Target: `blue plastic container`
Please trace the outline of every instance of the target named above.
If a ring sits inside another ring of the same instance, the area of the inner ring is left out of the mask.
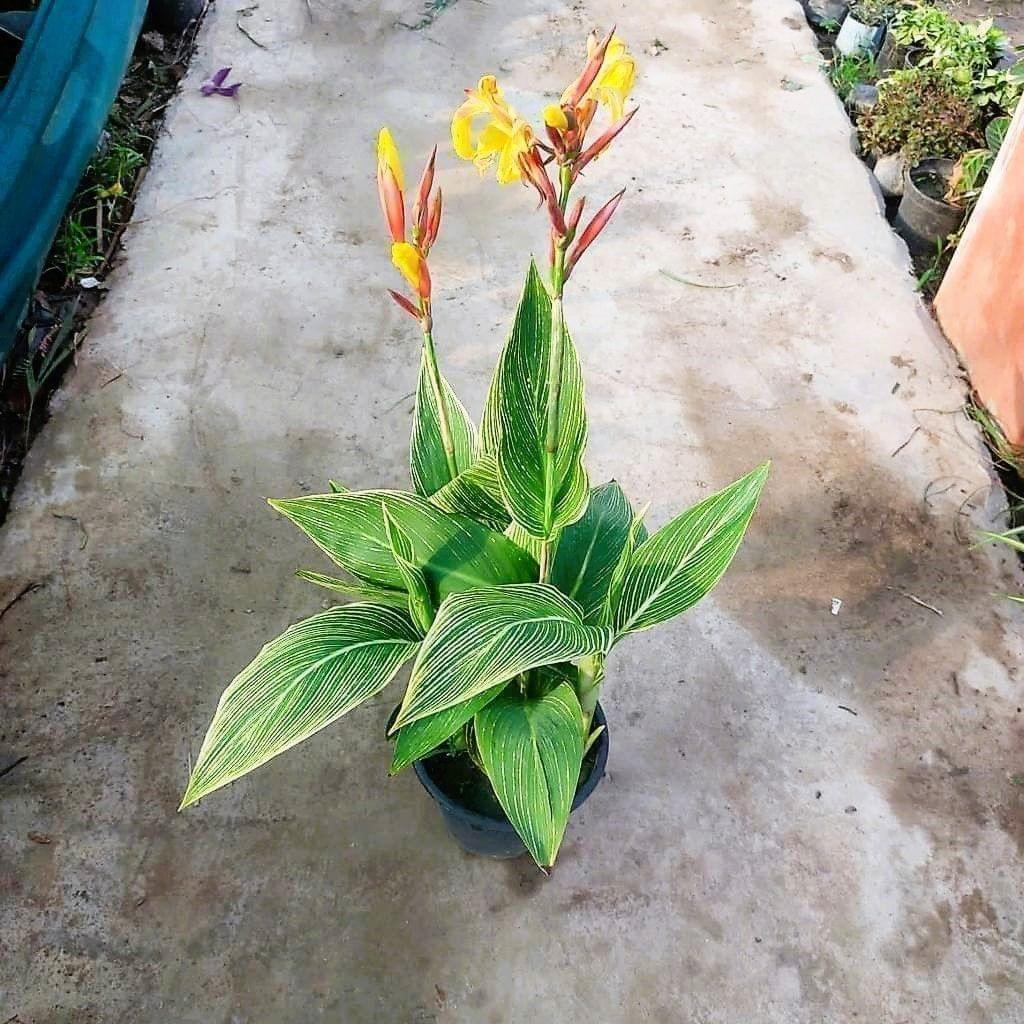
[[[64,212],[95,149],[130,58],[145,14],[147,0],[41,0],[6,86],[0,92],[0,342],[0,362],[12,344]]]

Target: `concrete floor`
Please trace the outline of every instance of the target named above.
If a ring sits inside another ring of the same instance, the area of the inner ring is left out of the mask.
[[[0,620],[4,755],[27,758],[0,780],[0,1022],[512,1024],[534,1020],[675,1024],[1013,1024],[1024,1020],[1024,727],[1020,611],[997,595],[1023,586],[1010,560],[969,540],[1003,505],[975,433],[958,413],[965,394],[953,360],[914,292],[905,250],[885,223],[796,1],[720,0],[651,5],[594,0],[455,3],[427,18],[419,0],[263,2],[219,0],[144,189],[125,257],[51,421],[33,450],[0,541],[0,606],[30,587]],[[586,30],[615,21],[641,54],[658,38],[668,50],[643,58],[630,140],[589,174],[595,199],[630,185],[617,220],[579,270],[566,305],[589,383],[592,477],[616,475],[656,523],[769,456],[775,470],[748,542],[716,595],[674,625],[624,643],[609,672],[610,775],[572,824],[555,874],[460,854],[412,774],[388,782],[382,730],[394,692],[183,815],[174,809],[221,688],[271,634],[319,608],[321,597],[290,574],[321,559],[261,498],[320,490],[329,476],[353,486],[403,485],[418,341],[382,289],[393,282],[374,192],[372,137],[387,121],[414,164],[440,139],[447,217],[433,266],[442,364],[477,413],[531,247],[543,250],[543,225],[527,192],[480,181],[445,145],[448,114],[480,73],[496,69],[523,108],[536,108],[571,75]],[[238,102],[198,96],[199,80],[226,63],[244,83]]]

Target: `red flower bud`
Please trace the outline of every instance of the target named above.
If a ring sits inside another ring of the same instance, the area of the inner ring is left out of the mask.
[[[635,108],[609,128],[592,144],[584,151],[574,163],[574,170],[577,174],[592,160],[600,155],[626,126],[636,113],[639,108]]]
[[[609,222],[625,192],[625,187],[607,202],[595,215],[581,234],[573,250],[568,259],[566,269],[567,278],[583,254]]]
[[[578,106],[580,102],[600,72],[607,48],[615,32],[614,25],[604,39],[593,48],[588,47],[588,60],[578,79],[574,82],[562,97],[563,104],[574,108]]]
[[[392,289],[388,289],[389,294],[400,307],[415,319],[419,320],[421,316],[420,312],[409,299]]]

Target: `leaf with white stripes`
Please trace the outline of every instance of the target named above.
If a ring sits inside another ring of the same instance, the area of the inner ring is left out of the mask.
[[[413,424],[413,430],[410,449],[410,465],[412,479],[416,492],[426,497],[432,495],[454,478],[450,468],[443,439],[438,397],[433,386],[426,349],[422,353]],[[451,442],[456,476],[472,464],[476,448],[476,431],[471,419],[446,379],[438,374]]]
[[[612,571],[604,601],[597,617],[597,623],[610,627],[614,624],[623,586],[635,549],[647,540],[648,534],[644,521],[647,510],[646,505],[634,518],[630,526],[624,546]]]
[[[429,629],[434,617],[434,610],[426,579],[422,569],[415,563],[412,545],[409,539],[390,515],[386,504],[381,504],[385,530],[395,562],[403,578],[408,595],[408,610],[411,618],[421,632],[425,634]]]
[[[582,607],[585,621],[594,620],[599,615],[606,598],[612,575],[628,539],[633,513],[629,502],[619,485],[612,481],[591,490],[586,512],[578,521],[565,528],[559,537],[550,575],[550,582]]]
[[[484,588],[451,595],[443,602],[417,656],[403,702],[392,731],[463,702],[523,672],[544,665],[574,660],[607,649],[610,643],[610,630],[584,624],[579,606],[549,585],[536,583]]]
[[[563,683],[539,699],[524,699],[511,687],[476,715],[474,722],[476,741],[484,767],[503,809],[538,865],[544,869],[553,865],[567,825],[581,770],[584,747],[584,723],[581,708],[571,685]]]
[[[481,709],[500,694],[507,684],[502,683],[455,706],[410,723],[400,728],[397,734],[393,760],[389,770],[390,775],[396,774],[411,763],[428,755],[452,736]]]
[[[536,560],[503,535],[466,516],[444,512],[420,496],[404,492],[375,490],[310,496],[270,501],[273,507],[288,517],[314,541],[334,562],[362,580],[391,589],[405,589],[405,580],[397,565],[384,526],[382,505],[411,542],[414,562],[421,567],[436,605],[451,592],[510,582],[524,582],[538,578]]]
[[[405,610],[408,606],[408,595],[405,591],[392,589],[356,581],[348,581],[313,571],[300,569],[296,571],[296,576],[315,585],[362,601],[385,605]]]
[[[554,379],[555,347],[552,343],[552,301],[532,262],[509,339],[500,358],[489,400],[491,417],[497,419],[497,470],[503,501],[515,520],[534,537],[549,538],[559,529],[577,520],[584,512],[588,496],[588,480],[582,462],[587,436],[582,377],[576,349],[564,328],[558,345],[561,351],[560,374]],[[553,452],[546,446],[548,399],[554,387],[559,395]],[[491,421],[487,433],[495,432]]]
[[[496,459],[493,454],[483,454],[469,467],[431,496],[430,502],[445,511],[466,515],[497,531],[503,531],[510,525],[511,517],[503,504],[498,480]]]
[[[320,730],[381,690],[419,646],[420,639],[405,613],[371,604],[353,604],[332,608],[294,625],[266,646],[224,691],[203,743],[180,807],[184,807],[247,773]]]
[[[703,500],[652,535],[636,549],[626,572],[615,620],[617,635],[643,630],[674,617],[692,606],[709,592],[726,570],[740,544],[756,506],[768,474],[769,464],[765,463],[721,491]]]

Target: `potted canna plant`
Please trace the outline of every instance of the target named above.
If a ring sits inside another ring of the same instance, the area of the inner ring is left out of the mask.
[[[565,325],[563,294],[589,248],[611,219],[623,196],[621,190],[584,223],[584,199],[576,197],[585,167],[607,150],[637,111],[624,108],[635,77],[635,64],[621,38],[590,39],[584,68],[536,128],[515,113],[493,76],[483,76],[454,114],[450,131],[455,152],[504,184],[518,182],[535,190],[545,211],[550,245],[544,274],[531,262],[512,326],[497,365],[478,430],[439,368],[434,332],[429,256],[441,226],[442,198],[430,155],[408,217],[401,158],[387,128],[378,135],[377,187],[390,236],[392,261],[410,288],[391,296],[420,328],[422,344],[410,453],[412,490],[349,490],[333,482],[328,493],[271,501],[271,505],[304,532],[347,576],[301,571],[300,577],[354,599],[298,622],[269,643],[223,692],[182,799],[185,808],[316,733],[382,690],[411,661],[409,681],[387,728],[394,741],[392,774],[412,764],[460,842],[479,852],[507,856],[528,851],[542,869],[553,866],[570,814],[600,781],[608,749],[608,727],[599,703],[607,658],[617,643],[688,610],[716,584],[739,546],[767,476],[767,463],[648,534],[643,518],[614,481],[592,488],[584,464],[587,429],[580,358]],[[608,111],[610,124],[592,141],[590,129],[601,107]]]

